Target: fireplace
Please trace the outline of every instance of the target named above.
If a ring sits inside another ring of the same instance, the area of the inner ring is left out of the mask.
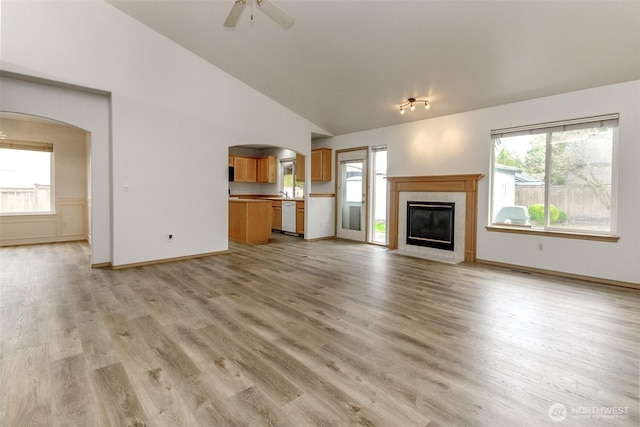
[[[478,181],[484,176],[481,174],[468,174],[464,175],[451,175],[387,177],[389,184],[389,206],[388,245],[389,249],[400,249],[404,246],[405,250],[410,248],[421,251],[438,251],[444,254],[453,255],[453,259],[458,259],[468,262],[476,262],[476,245],[478,193]],[[406,218],[406,202],[410,200],[427,200],[452,201],[456,203],[456,228],[456,247],[453,252],[405,244],[406,225],[402,224]],[[413,195],[430,195],[424,199]],[[444,198],[433,197],[441,194]]]
[[[428,247],[445,250],[454,251],[455,207],[455,203],[449,202],[407,201],[406,244]]]

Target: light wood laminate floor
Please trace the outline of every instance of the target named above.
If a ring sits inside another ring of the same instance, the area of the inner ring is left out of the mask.
[[[123,270],[91,269],[86,242],[0,248],[0,418],[5,426],[351,426],[639,426],[640,291],[468,264],[454,266],[400,256],[376,246],[339,241],[309,241],[276,234],[269,245],[251,246],[231,243],[229,254]]]

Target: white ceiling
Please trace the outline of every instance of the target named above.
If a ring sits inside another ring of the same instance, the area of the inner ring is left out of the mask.
[[[251,6],[247,4],[235,29],[225,29],[223,24],[234,0],[189,1],[185,0],[113,0],[109,3],[334,135],[343,134],[592,87],[640,79],[640,1],[402,1],[351,0],[347,1],[272,0],[295,19],[295,25],[287,30],[280,27],[254,5],[251,21]],[[427,97],[433,105],[429,111],[420,108],[401,116],[397,106],[409,97]],[[237,108],[241,110],[243,101],[239,98]]]

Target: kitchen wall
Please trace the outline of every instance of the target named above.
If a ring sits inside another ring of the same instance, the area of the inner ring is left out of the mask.
[[[54,187],[54,214],[44,214],[12,216],[0,216],[0,245],[6,245],[83,240],[87,239],[88,222],[87,217],[88,208],[87,177],[87,157],[88,135],[83,130],[68,126],[19,120],[3,119],[0,123],[0,127],[5,134],[16,140],[53,143],[54,147],[53,157]]]
[[[313,146],[325,146],[337,149],[388,144],[388,176],[413,176],[478,173],[486,174],[479,183],[479,202],[477,239],[477,257],[482,260],[640,284],[640,222],[637,217],[640,210],[640,167],[640,81],[633,81],[495,107],[330,138],[318,141]],[[490,131],[494,129],[600,115],[619,112],[618,179],[618,203],[617,212],[619,241],[615,243],[490,232],[484,228],[488,225],[490,157],[491,144]],[[542,242],[544,250],[537,249]],[[437,103],[433,107],[437,113]]]
[[[296,158],[296,152],[287,148],[279,147],[269,147],[257,149],[239,146],[229,147],[229,155],[253,157],[274,156],[278,158],[277,169],[277,183],[253,183],[233,182],[229,183],[230,194],[235,195],[265,195],[278,196],[280,189],[280,178],[281,174],[280,159],[287,159]]]
[[[91,235],[94,245],[111,239],[109,262],[116,266],[224,251],[227,247],[228,148],[235,145],[258,144],[289,147],[304,154],[309,155],[311,133],[328,133],[148,28],[104,2],[23,2],[3,1],[1,18],[2,48],[1,69],[19,75],[99,90],[110,94],[110,141],[106,147],[108,155],[92,153],[92,174],[96,174],[96,166],[108,168],[111,185],[106,196],[110,204],[104,212],[111,212],[108,236]],[[228,109],[238,98],[243,100],[243,115]],[[93,202],[101,196],[92,191]],[[92,205],[102,213],[105,207]]]

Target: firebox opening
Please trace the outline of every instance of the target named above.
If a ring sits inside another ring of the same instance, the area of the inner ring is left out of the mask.
[[[411,245],[415,245],[453,251],[454,249],[454,231],[455,203],[445,202],[431,202],[409,201],[407,204],[407,233],[406,244]]]

